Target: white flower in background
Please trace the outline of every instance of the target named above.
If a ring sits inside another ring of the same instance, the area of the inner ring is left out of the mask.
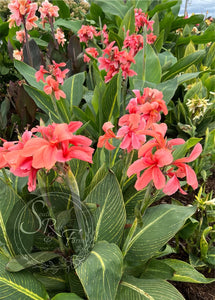
[[[186,104],[188,108],[192,115],[193,120],[197,120],[204,116],[205,113],[207,109],[213,103],[209,103],[209,99],[201,98],[191,98],[193,99],[188,99]]]

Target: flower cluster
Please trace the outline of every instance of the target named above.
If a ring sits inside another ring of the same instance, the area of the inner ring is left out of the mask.
[[[154,21],[152,20],[148,20],[148,16],[143,11],[142,13],[142,9],[136,9],[138,8],[134,9],[135,13],[135,31],[138,32],[145,26],[146,26],[147,30],[149,30],[153,31],[153,25]]]
[[[57,40],[58,44],[63,46],[66,41],[64,33],[60,28],[57,28],[56,30],[55,39]]]
[[[43,65],[41,65],[39,71],[35,72],[35,76],[38,83],[41,79],[46,84],[44,87],[44,91],[46,94],[50,94],[54,93],[56,99],[59,100],[61,96],[62,98],[66,98],[66,96],[64,92],[59,88],[59,84],[63,85],[66,75],[69,71],[69,69],[64,69],[63,71],[59,68],[61,67],[65,67],[66,65],[65,63],[61,63],[57,64],[53,59],[53,65],[48,65],[48,67],[49,71],[45,70]],[[45,78],[44,79],[44,74],[50,74]]]
[[[3,145],[0,149],[0,168],[8,167],[15,176],[24,177],[28,177],[28,189],[30,192],[36,189],[36,178],[37,172],[41,169],[51,170],[57,162],[64,163],[74,158],[92,163],[92,155],[94,150],[90,146],[92,142],[90,139],[81,135],[75,135],[74,132],[78,130],[82,125],[82,123],[78,121],[73,121],[68,124],[65,123],[48,125],[47,127],[43,126],[38,126],[30,131],[25,131],[19,141],[10,142],[4,141]],[[41,136],[34,135],[36,132],[41,134]]]
[[[39,9],[41,20],[42,18],[42,24],[44,28],[45,24],[45,23],[50,22],[48,23],[53,23],[55,19],[55,17],[59,17],[58,16],[59,7],[52,4],[47,0],[45,0],[42,4],[42,5]]]
[[[85,62],[89,63],[90,61],[90,57],[86,55],[88,54],[95,58],[98,57],[99,54],[97,50],[95,49],[97,48],[89,47],[91,48],[86,48],[85,51],[87,54],[84,54],[84,62]]]
[[[112,130],[113,126],[111,122],[108,122],[103,125],[104,135],[99,138],[98,147],[105,147],[109,150],[116,148],[109,142],[113,139],[120,139],[121,143],[119,147],[130,152],[135,149],[138,150],[138,159],[128,168],[127,175],[130,176],[137,173],[137,179],[135,187],[138,190],[144,189],[152,180],[156,189],[162,189],[165,194],[170,195],[174,193],[178,190],[183,194],[186,192],[182,190],[179,179],[186,177],[187,183],[195,189],[198,187],[196,175],[192,168],[186,164],[196,159],[202,151],[202,146],[198,143],[193,150],[189,157],[182,158],[174,160],[173,155],[175,145],[179,145],[186,142],[182,139],[178,138],[169,140],[165,137],[167,127],[166,123],[156,124],[161,118],[161,112],[167,115],[168,111],[163,96],[162,92],[155,89],[145,88],[142,95],[139,90],[133,90],[136,97],[131,99],[126,109],[130,112],[120,118],[118,124],[120,127],[116,135]],[[152,138],[146,142],[147,136]]]
[[[94,26],[88,25],[82,25],[81,29],[77,32],[78,36],[80,40],[80,42],[84,42],[84,43],[88,44],[88,41],[93,39],[95,37],[93,36],[98,36],[99,34],[98,32],[97,34],[96,28]]]
[[[31,3],[31,1],[29,0],[12,0],[8,7],[11,13],[9,21],[9,28],[10,28],[16,25],[19,26],[23,23],[27,30],[31,30],[33,27],[37,27],[37,24],[34,22],[38,20],[38,18],[35,14],[37,9],[37,4],[35,3]]]
[[[112,41],[103,51],[103,56],[98,58],[98,62],[100,63],[99,68],[100,70],[104,69],[108,73],[105,77],[105,82],[106,82],[110,81],[112,77],[120,71],[121,68],[122,72],[122,75],[126,80],[127,76],[132,76],[137,75],[136,72],[130,69],[131,65],[131,63],[135,63],[135,62],[132,51],[127,52],[126,50],[119,51],[119,50],[118,46],[114,46],[115,42],[116,41]]]

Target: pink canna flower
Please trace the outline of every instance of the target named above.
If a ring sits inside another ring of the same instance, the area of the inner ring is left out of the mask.
[[[98,58],[98,62],[100,63],[99,68],[100,70],[105,69],[107,73],[106,77],[105,75],[105,80],[106,84],[108,82],[119,72],[120,68],[122,69],[122,75],[126,80],[127,76],[133,76],[137,73],[130,69],[131,63],[135,63],[134,57],[133,56],[131,52],[123,51],[119,51],[118,47],[117,46],[113,46],[115,42],[116,41],[112,41],[103,51],[103,56]]]
[[[33,158],[32,165],[35,169],[39,169],[44,168],[49,170],[58,162],[65,162],[70,160],[74,158],[78,159],[92,163],[92,155],[94,151],[90,146],[92,142],[89,138],[79,135],[74,135],[74,132],[81,127],[82,123],[77,121],[73,121],[68,124],[63,123],[61,124],[54,124],[46,126],[48,127],[40,126],[32,129],[33,132],[40,132],[43,137],[37,137],[33,138],[26,143],[23,151],[23,155],[27,157],[31,154]]]
[[[95,58],[99,55],[98,50],[97,52],[96,48],[87,48],[86,47],[85,52]],[[85,54],[84,55],[84,62],[85,62],[89,63],[90,61],[90,57]]]
[[[123,48],[129,48],[134,56],[143,48],[143,36],[138,34],[133,34],[129,36],[129,29],[126,34],[126,36],[123,43]]]
[[[16,34],[16,39],[21,43],[26,42],[25,31],[23,30],[19,30],[21,31],[17,31]],[[31,35],[28,35],[28,39],[30,36]]]
[[[103,28],[99,34],[97,35],[101,35],[102,39],[102,43],[107,46],[109,43],[109,36],[107,30],[106,32],[107,28],[107,26],[106,23],[103,27]]]
[[[38,70],[35,74],[36,80],[38,83],[41,79],[44,83],[45,82],[44,75],[45,74],[49,72],[46,70],[45,70],[43,65],[41,65],[39,71]]]
[[[0,168],[7,167],[9,167],[11,172],[12,173],[16,176],[23,177],[27,177],[28,175],[28,189],[30,192],[36,189],[36,175],[38,170],[32,167],[32,154],[27,157],[23,156],[23,149],[27,141],[31,139],[32,135],[32,133],[28,131],[25,131],[19,141],[11,142],[4,141],[3,147],[0,147]]]
[[[134,9],[135,15],[135,22],[136,32],[137,32],[146,25],[147,29],[148,30],[154,31],[153,30],[153,25],[154,21],[153,20],[149,21],[147,18],[147,13],[146,15],[143,11],[142,13],[142,9],[136,9],[138,8]]]
[[[156,40],[157,36],[155,35],[151,32],[150,34],[147,34],[147,38],[146,39],[148,44],[153,44]]]
[[[23,49],[18,50],[18,49],[14,50],[13,51],[13,58],[20,61],[23,61],[24,57],[23,56]]]
[[[132,174],[137,174],[137,180],[135,184],[135,188],[138,190],[141,190],[147,186],[151,180],[152,180],[156,188],[156,189],[160,189],[164,188],[165,184],[165,177],[161,169],[166,166],[167,166],[172,163],[173,159],[173,157],[170,150],[166,149],[158,149],[154,154],[150,151],[147,152],[144,156],[133,163],[128,169],[127,174],[129,178]],[[140,172],[143,170],[145,171],[140,176]]]
[[[144,129],[146,124],[144,119],[141,119],[141,117],[138,113],[136,114],[128,114],[121,117],[118,124],[123,127],[118,130],[117,134],[117,138],[123,138],[122,142],[120,146],[121,149],[126,149],[128,153],[129,152],[130,152],[134,149],[139,149],[144,142],[146,141],[146,137],[144,133],[143,132]]]
[[[9,28],[10,28],[16,25],[19,26],[23,23],[25,23],[26,29],[29,30],[33,28],[33,27],[37,27],[36,23],[34,22],[38,20],[38,19],[35,14],[37,9],[37,4],[35,3],[31,3],[31,1],[29,0],[12,0],[8,6],[9,10],[10,8],[11,13],[9,21]]]
[[[59,45],[63,46],[66,41],[65,36],[63,32],[60,28],[57,28],[55,36],[55,38],[57,41]]]
[[[87,44],[89,40],[91,40],[95,37],[93,36],[98,36],[99,34],[98,32],[97,34],[96,28],[94,26],[86,25],[82,25],[81,29],[77,32],[78,36],[80,40],[80,42],[85,42]]]
[[[62,98],[66,98],[66,97],[65,93],[61,90],[59,88],[59,82],[54,79],[53,78],[50,74],[46,79],[46,84],[48,84],[44,86],[44,92],[49,95],[50,94],[54,93],[56,99],[59,100],[60,100],[61,96]]]
[[[41,20],[42,18],[42,23],[43,27],[45,27],[45,23],[50,22],[48,23],[53,23],[55,19],[55,18],[59,16],[58,11],[59,11],[59,7],[52,4],[47,0],[45,0],[42,4],[42,5],[39,9]]]
[[[110,122],[105,122],[102,128],[105,133],[103,136],[100,136],[98,142],[97,147],[100,148],[104,146],[106,149],[111,150],[115,149],[115,147],[111,144],[110,144],[109,140],[115,138],[116,138],[116,136],[112,130],[112,128],[115,126]]]
[[[51,73],[56,79],[60,84],[63,84],[65,78],[67,73],[69,72],[69,69],[64,69],[63,71],[59,68],[61,67],[65,67],[66,65],[66,63],[58,63],[60,64],[56,63],[53,59],[53,65],[49,65],[49,70]]]
[[[174,193],[179,189],[180,193],[186,194],[186,192],[182,190],[180,186],[180,181],[177,179],[186,177],[187,181],[188,184],[194,189],[198,188],[198,183],[196,175],[193,169],[188,165],[186,163],[194,161],[201,153],[202,151],[202,147],[200,143],[197,144],[196,144],[193,150],[190,155],[190,156],[178,159],[172,162],[172,165],[175,166],[169,170],[168,169],[167,176],[171,178],[167,183],[163,190],[164,194],[170,195]],[[178,167],[177,168],[177,170],[174,170],[174,167]]]

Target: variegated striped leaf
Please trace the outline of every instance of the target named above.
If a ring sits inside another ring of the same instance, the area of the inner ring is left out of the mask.
[[[85,262],[80,265],[76,270],[79,277],[89,300],[110,300],[115,298],[120,280],[122,275],[123,261],[122,253],[116,244],[110,244],[105,241],[101,241],[103,242],[98,242],[90,253]]]
[[[132,239],[128,248],[129,249],[126,256],[127,261],[133,262],[134,260],[141,263],[151,258],[158,253],[161,248],[178,232],[185,222],[187,218],[193,215],[196,209],[195,207],[188,207],[173,205],[166,204],[162,204],[148,209],[142,219],[143,223],[142,227],[137,227],[135,234]]]
[[[121,280],[116,298],[114,299],[117,300],[168,300],[185,300],[184,298],[177,290],[174,286],[164,280],[158,279],[141,279],[130,276],[127,276]]]
[[[36,300],[45,300],[49,298],[45,289],[41,283],[29,272],[25,271],[18,273],[10,273],[4,269],[8,261],[8,258],[0,253],[0,298],[2,299],[19,300],[17,299],[23,300],[27,300],[31,299]]]
[[[94,241],[100,241],[105,240],[109,242],[113,242],[117,244],[120,243],[126,221],[126,215],[122,193],[118,182],[115,176],[112,172],[108,172],[108,174],[93,188],[89,194],[85,199],[85,203],[95,203],[98,207],[93,216],[94,216],[96,226],[95,230],[95,234]]]

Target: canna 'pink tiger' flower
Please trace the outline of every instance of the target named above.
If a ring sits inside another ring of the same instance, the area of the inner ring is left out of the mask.
[[[74,132],[82,126],[82,123],[78,121],[72,121],[68,124],[63,123],[61,124],[53,124],[46,127],[42,126],[38,126],[32,129],[32,132],[40,132],[42,137],[37,137],[33,138],[26,143],[23,151],[23,155],[27,157],[30,155],[33,157],[32,166],[37,169],[45,168],[45,169],[49,170],[58,162],[65,162],[70,160],[73,158],[78,159],[92,163],[92,155],[94,151],[90,146],[92,142],[89,138],[79,135],[74,135]]]
[[[43,168],[50,170],[58,162],[64,163],[74,158],[92,163],[92,155],[94,151],[90,146],[92,142],[89,138],[79,135],[75,135],[74,132],[82,126],[82,123],[77,121],[73,121],[68,124],[54,124],[46,126],[38,126],[31,131],[25,131],[19,141],[9,142],[3,140],[3,145],[0,149],[0,168],[8,167],[15,176],[24,177],[28,177],[28,189],[30,192],[36,189],[36,176],[38,171]],[[32,134],[32,132],[40,132],[41,137]]]
[[[50,94],[54,93],[56,99],[59,100],[60,100],[61,96],[62,98],[66,98],[66,94],[60,89],[59,88],[59,82],[54,79],[53,78],[50,74],[48,77],[47,75],[46,81],[46,85],[44,87],[44,92],[49,95]]]
[[[94,48],[90,47],[92,48],[87,48],[86,47],[85,52],[95,58],[98,57],[99,54],[97,50],[95,49],[97,48]],[[90,61],[90,57],[88,57],[85,53],[84,55],[84,62],[85,62],[89,63]]]
[[[16,34],[16,39],[21,43],[26,42],[25,31],[23,30],[19,30],[21,31],[17,31]],[[28,35],[28,39],[30,36],[31,35]]]
[[[143,36],[138,34],[133,34],[129,36],[129,29],[126,34],[126,36],[123,43],[123,48],[129,48],[132,52],[134,57],[143,47]]]
[[[38,18],[35,14],[37,9],[37,4],[35,3],[31,3],[31,1],[29,0],[11,0],[11,1],[8,5],[8,7],[11,13],[9,21],[9,28],[10,28],[16,25],[19,26],[23,23],[26,27],[27,30],[31,30],[33,27],[37,27],[36,23],[34,22],[38,20]]]
[[[157,36],[155,35],[151,32],[150,34],[147,34],[146,40],[148,44],[153,44],[156,40]]]
[[[136,32],[137,32],[146,25],[147,29],[148,30],[154,31],[153,30],[153,25],[154,21],[152,20],[149,21],[147,18],[147,13],[146,15],[143,11],[142,13],[142,9],[136,9],[138,8],[134,9],[135,15],[135,22]]]
[[[23,61],[24,57],[23,56],[23,49],[18,50],[18,49],[14,50],[13,51],[13,58],[17,59],[15,60]]]
[[[58,44],[63,46],[66,41],[64,33],[60,28],[57,28],[55,36],[56,41],[57,39]]]
[[[105,122],[102,128],[105,133],[103,136],[100,136],[98,142],[97,147],[101,148],[101,147],[105,146],[106,149],[111,150],[115,149],[115,147],[111,144],[110,144],[109,140],[113,138],[116,138],[116,136],[112,130],[112,128],[115,126],[110,122]]]
[[[85,42],[87,44],[89,40],[91,40],[95,37],[93,36],[97,36],[101,33],[97,33],[96,28],[94,26],[86,25],[82,25],[81,29],[77,32],[78,36],[80,40],[80,42]]]
[[[53,23],[54,21],[56,19],[54,18],[59,16],[58,11],[59,11],[59,7],[54,5],[47,0],[46,0],[41,4],[43,5],[39,8],[40,16],[41,20],[42,18],[42,22],[41,22],[44,28],[46,22]]]
[[[45,74],[49,72],[46,70],[45,70],[43,65],[41,65],[39,71],[38,70],[35,74],[36,80],[38,83],[41,79],[44,83],[45,82],[44,75]]]
[[[141,118],[140,114],[136,113],[138,114],[129,114],[122,116],[119,120],[118,125],[123,127],[118,130],[117,134],[117,138],[123,138],[122,142],[120,146],[121,149],[126,149],[128,153],[132,151],[134,149],[139,149],[144,142],[146,141],[146,137],[144,133],[143,132],[145,128],[146,124],[145,120]]]
[[[167,171],[167,176],[171,178],[170,179],[165,186],[163,190],[164,193],[168,195],[172,195],[173,194],[179,189],[179,190],[182,194],[186,194],[186,193],[180,186],[180,181],[177,179],[186,177],[187,181],[188,184],[194,189],[198,188],[198,183],[197,178],[195,172],[190,166],[186,164],[193,161],[200,155],[202,151],[202,147],[200,143],[199,143],[197,144],[196,144],[193,150],[190,155],[190,156],[182,158],[176,159],[176,160],[172,162],[173,168],[172,168]],[[177,170],[173,170],[176,168],[177,166]]]

